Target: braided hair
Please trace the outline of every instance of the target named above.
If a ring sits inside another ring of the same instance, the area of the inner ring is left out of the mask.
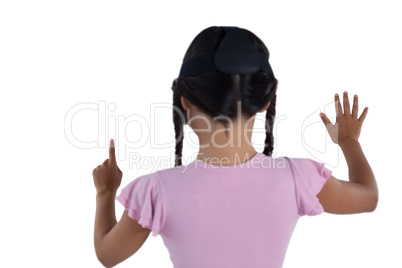
[[[184,125],[187,119],[187,114],[181,104],[181,96],[188,100],[198,108],[202,112],[214,118],[222,115],[232,119],[236,118],[237,112],[237,101],[241,101],[241,106],[242,116],[248,119],[265,107],[270,101],[271,103],[266,112],[266,117],[265,124],[266,134],[265,145],[263,153],[268,156],[272,155],[274,142],[273,131],[273,127],[276,111],[276,93],[278,82],[274,75],[261,70],[255,73],[249,74],[230,74],[222,72],[219,70],[214,70],[199,75],[182,78],[180,77],[174,80],[171,88],[173,91],[173,119],[176,143],[175,150],[175,166],[182,166],[182,155],[184,132]],[[183,60],[183,63],[192,58],[197,56],[216,51],[225,34],[225,30],[221,27],[213,26],[202,30],[194,39],[188,48]],[[269,52],[266,46],[256,35],[249,31],[245,30],[260,52],[264,53],[269,57]],[[226,125],[228,121],[217,118],[216,120]]]

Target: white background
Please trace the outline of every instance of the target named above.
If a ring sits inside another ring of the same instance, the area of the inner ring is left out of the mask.
[[[335,215],[324,213],[318,216],[301,218],[292,237],[283,267],[402,267],[401,196],[402,183],[400,174],[399,107],[401,87],[401,30],[402,20],[398,1],[253,1],[81,1],[1,1],[0,11],[1,169],[0,203],[2,216],[0,225],[1,267],[102,267],[96,258],[93,242],[96,196],[91,170],[108,158],[107,141],[115,137],[120,168],[124,173],[121,188],[137,177],[166,167],[130,168],[129,153],[136,153],[151,157],[171,157],[174,150],[173,144],[159,148],[151,144],[151,137],[162,143],[173,142],[174,134],[170,105],[172,100],[171,83],[177,76],[186,48],[200,31],[210,26],[237,26],[249,29],[263,40],[271,53],[270,62],[278,80],[277,115],[275,152],[276,156],[305,157],[324,162],[337,178],[348,180],[348,169],[341,151],[331,142],[319,117],[320,110],[334,117],[333,95],[345,91],[359,95],[360,108],[370,107],[361,133],[360,142],[377,179],[380,196],[376,212],[350,215]],[[150,236],[141,250],[117,267],[173,267],[161,237]],[[71,108],[81,104],[97,107],[100,102],[116,107],[114,111],[106,111],[109,120],[98,119],[98,110],[80,110],[71,120]],[[132,115],[141,116],[154,125],[150,132],[141,129],[139,124],[126,122],[114,123],[118,117],[127,118]],[[194,159],[197,148],[184,143],[184,164]],[[165,103],[167,107],[151,118],[151,103]],[[252,138],[261,153],[265,135],[257,132]],[[116,201],[116,216],[118,221],[123,211],[122,205]],[[140,148],[125,148],[139,140],[145,141]],[[264,124],[256,122],[255,128],[262,128]],[[73,139],[66,132],[75,134]]]

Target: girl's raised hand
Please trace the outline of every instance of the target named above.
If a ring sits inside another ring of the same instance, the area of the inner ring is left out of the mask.
[[[350,140],[354,140],[358,141],[362,125],[366,117],[368,111],[368,107],[365,108],[363,112],[359,118],[357,118],[358,112],[358,98],[356,94],[354,97],[352,112],[350,114],[350,108],[347,91],[345,91],[343,95],[343,101],[344,111],[342,111],[342,107],[340,103],[339,95],[335,94],[336,121],[335,125],[333,125],[328,118],[324,113],[320,113],[321,118],[324,123],[331,138],[334,143],[341,145],[346,141]]]
[[[102,164],[97,166],[93,171],[93,177],[95,186],[98,193],[108,192],[112,192],[116,193],[121,183],[123,173],[119,168],[116,161],[115,152],[115,148],[113,138],[110,142],[109,155],[109,159],[106,159]]]

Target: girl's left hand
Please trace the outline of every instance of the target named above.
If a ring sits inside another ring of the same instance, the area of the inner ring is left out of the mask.
[[[122,172],[117,165],[115,154],[114,142],[112,138],[110,142],[109,155],[109,159],[106,159],[102,164],[97,166],[93,171],[93,177],[95,186],[98,193],[103,192],[112,192],[116,193],[121,183],[123,173]]]

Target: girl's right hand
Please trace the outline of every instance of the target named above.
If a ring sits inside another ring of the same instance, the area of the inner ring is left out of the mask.
[[[365,108],[363,112],[359,118],[357,118],[358,110],[358,99],[357,95],[354,96],[354,100],[353,104],[352,115],[350,112],[350,108],[349,104],[348,95],[345,90],[343,97],[344,112],[343,113],[338,94],[335,94],[336,121],[334,126],[327,117],[324,113],[320,113],[321,118],[324,123],[331,138],[334,143],[341,145],[346,141],[350,140],[354,140],[358,141],[360,134],[361,128],[366,116],[368,111],[368,107]]]

